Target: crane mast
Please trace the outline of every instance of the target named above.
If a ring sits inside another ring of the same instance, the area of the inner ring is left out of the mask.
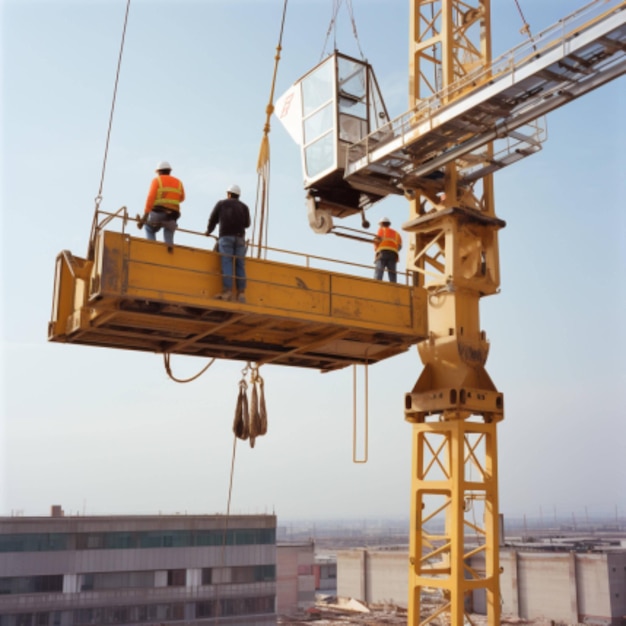
[[[497,479],[497,423],[503,419],[503,398],[484,369],[489,345],[480,327],[479,304],[481,297],[497,293],[500,281],[497,231],[505,225],[495,214],[492,173],[464,186],[459,183],[457,162],[452,161],[443,169],[443,193],[434,193],[425,187],[408,190],[411,220],[402,227],[411,233],[412,242],[407,263],[418,285],[427,289],[428,338],[417,345],[424,368],[412,391],[405,396],[405,418],[413,424],[409,592],[409,625],[430,624],[440,615],[448,612],[451,625],[462,626],[469,594],[484,589],[489,625],[500,624],[499,579],[499,525]],[[410,18],[410,109],[434,93],[442,94],[446,105],[465,94],[455,88],[465,76],[478,68],[487,68],[491,61],[490,0],[412,0]],[[432,590],[437,590],[440,602],[428,605],[424,600]],[[490,145],[483,152],[487,161],[491,153]]]

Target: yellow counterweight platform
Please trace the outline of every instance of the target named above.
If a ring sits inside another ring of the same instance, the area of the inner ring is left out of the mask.
[[[81,259],[64,250],[57,256],[52,313],[48,331],[49,341],[134,350],[219,358],[313,368],[328,371],[354,364],[371,364],[403,352],[426,337],[426,292],[420,288],[250,257],[246,259],[247,286],[245,303],[222,301],[213,297],[221,291],[220,256],[216,252],[178,245],[170,253],[164,244],[112,231],[101,231],[96,235],[94,260]]]

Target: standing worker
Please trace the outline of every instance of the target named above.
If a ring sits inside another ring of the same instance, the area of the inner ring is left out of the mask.
[[[400,234],[389,226],[391,226],[390,218],[384,217],[379,221],[379,229],[374,240],[375,250],[375,279],[379,280],[383,279],[384,270],[387,269],[389,281],[395,283],[397,282],[397,275],[396,268],[399,256],[399,251],[402,246],[402,240]]]
[[[246,285],[245,262],[246,247],[245,238],[245,229],[251,225],[250,214],[248,206],[239,200],[241,191],[238,185],[234,184],[227,189],[227,198],[217,202],[209,218],[206,235],[210,235],[219,222],[219,228],[218,249],[221,256],[222,282],[223,291],[214,297],[222,300],[229,301],[233,299],[233,276],[236,280],[237,300],[245,303],[245,291]]]
[[[156,170],[157,176],[152,180],[144,211],[144,223],[147,239],[155,241],[157,232],[163,227],[163,237],[169,252],[173,252],[173,245],[174,233],[177,227],[177,221],[180,216],[180,205],[185,199],[184,187],[180,180],[170,175],[172,168],[168,162],[162,161],[157,164]]]

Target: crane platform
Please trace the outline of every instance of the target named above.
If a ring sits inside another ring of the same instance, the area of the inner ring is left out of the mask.
[[[421,288],[288,263],[248,257],[246,261],[247,286],[245,303],[215,299],[215,294],[221,292],[220,254],[210,250],[178,245],[170,253],[165,244],[110,230],[100,230],[94,237],[93,254],[86,260],[64,251],[57,255],[52,313],[48,328],[48,340],[56,342],[160,353],[200,356],[301,367],[330,371],[354,364],[372,364],[403,352],[426,337],[426,292]]]
[[[547,113],[626,73],[626,0],[597,0],[493,61],[488,67],[472,72],[446,89],[420,101],[418,105],[348,148],[345,178],[352,187],[377,191],[382,196],[413,188],[431,189],[435,192],[443,190],[442,167],[456,160],[460,185],[469,185],[482,177],[540,150],[546,135],[541,119]],[[486,153],[485,146],[494,141],[493,154]]]

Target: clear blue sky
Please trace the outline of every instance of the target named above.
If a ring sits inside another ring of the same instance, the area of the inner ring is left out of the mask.
[[[220,361],[196,382],[180,386],[166,378],[161,356],[46,343],[56,254],[65,249],[84,257],[98,189],[126,0],[39,1],[5,0],[2,4],[2,424],[0,428],[0,514],[46,515],[53,503],[72,513],[225,512],[233,439],[231,428],[241,364]],[[626,361],[626,217],[626,80],[622,78],[550,115],[544,151],[496,174],[497,214],[508,223],[500,238],[502,293],[481,301],[481,323],[492,343],[487,371],[505,396],[506,416],[499,429],[501,511],[506,515],[626,513],[625,411]],[[243,198],[253,207],[257,180],[256,167],[282,10],[282,0],[132,1],[103,194],[103,210],[141,210],[156,161],[168,159],[188,189],[180,226],[203,231],[212,205],[232,181],[243,187]],[[270,432],[253,448],[238,444],[231,510],[238,513],[276,512],[282,519],[409,516],[411,428],[403,419],[403,397],[413,386],[422,368],[416,350],[370,368],[370,460],[366,466],[352,464],[352,379],[350,370],[330,374],[273,367],[264,368]],[[298,149],[274,118],[271,135],[270,245],[371,264],[370,246],[311,233],[307,222]],[[404,113],[408,100],[408,0],[352,0],[361,48],[373,66],[392,117]],[[332,10],[332,0],[290,0],[278,77],[277,96],[321,59]],[[513,0],[493,2],[495,55],[521,42],[521,22]],[[543,29],[579,6],[570,0],[523,0],[520,4],[534,33]],[[397,226],[408,218],[408,206],[399,198],[372,208],[371,222],[388,213]],[[346,10],[341,10],[336,37],[339,50],[358,56]],[[197,359],[173,358],[174,373],[184,378],[205,364]]]

